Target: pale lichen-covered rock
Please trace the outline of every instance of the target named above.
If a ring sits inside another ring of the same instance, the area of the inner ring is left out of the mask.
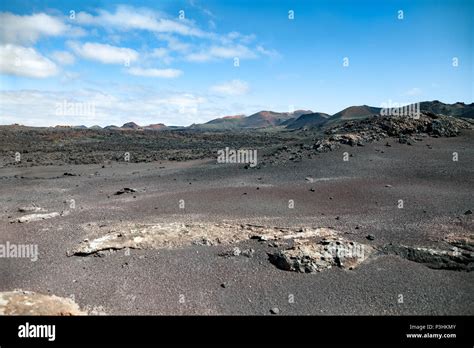
[[[59,297],[54,295],[45,295],[29,291],[15,290],[16,291],[0,292],[0,315],[59,315],[63,316],[76,315],[87,315],[87,312],[81,310],[77,304],[72,299]]]
[[[305,273],[312,273],[321,271],[336,266],[345,269],[353,269],[358,266],[370,256],[375,250],[370,246],[350,241],[340,237],[331,237],[318,241],[311,239],[296,240],[294,246],[288,249],[279,251],[269,255],[270,261],[279,268],[284,270]]]
[[[362,136],[356,134],[348,133],[346,134],[341,134],[343,135],[337,134],[331,136],[330,140],[338,142],[342,144],[346,144],[352,146],[363,143],[363,139]]]
[[[19,212],[26,213],[35,213],[42,212],[46,211],[42,208],[35,205],[29,205],[31,206],[27,206],[19,207],[18,210]]]
[[[205,245],[209,246],[221,244],[227,245],[252,238],[264,241],[281,239],[282,240],[305,238],[318,236],[323,237],[335,234],[333,230],[324,228],[291,228],[260,226],[248,224],[241,224],[221,223],[217,224],[203,223],[186,224],[182,223],[166,223],[144,224],[120,223],[108,227],[108,232],[104,233],[104,229],[93,225],[83,226],[93,234],[103,234],[96,238],[85,239],[71,251],[68,255],[84,256],[108,250],[116,250],[128,248],[133,249],[147,249],[176,248],[193,245]]]
[[[25,215],[20,217],[16,219],[16,222],[22,223],[26,223],[35,221],[39,221],[48,219],[60,216],[61,214],[58,212],[52,212],[52,213],[32,214]]]
[[[393,245],[391,244],[384,246],[383,251],[389,254],[393,254],[415,262],[423,264],[428,267],[435,269],[445,269],[450,270],[465,271],[469,272],[474,270],[474,258],[473,243],[465,245],[461,244],[451,244],[456,245],[449,249],[445,249],[424,247],[415,247],[400,245]]]

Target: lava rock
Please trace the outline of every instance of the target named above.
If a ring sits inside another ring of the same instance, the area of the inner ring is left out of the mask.
[[[120,195],[126,193],[132,193],[137,192],[137,190],[132,188],[126,188],[128,187],[124,188],[116,192],[115,195]]]

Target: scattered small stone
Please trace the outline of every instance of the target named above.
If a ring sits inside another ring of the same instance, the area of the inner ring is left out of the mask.
[[[366,237],[367,239],[372,241],[373,240],[375,239],[375,236],[371,234],[368,234]]]
[[[232,250],[231,255],[234,256],[238,256],[242,253],[241,252],[240,248],[236,247],[235,246]]]
[[[241,251],[241,255],[244,256],[249,257],[249,258],[254,256],[255,250],[251,248],[249,249],[245,249]]]
[[[124,188],[116,192],[115,195],[120,195],[126,193],[132,193],[137,192],[137,190],[132,188],[126,188],[128,187]]]
[[[313,188],[310,189],[311,192],[315,192],[315,189]]]
[[[385,187],[390,188],[393,186],[389,184],[386,184]]]
[[[222,282],[220,286],[223,288],[226,288],[227,287],[227,283],[224,282],[223,284]]]
[[[279,308],[275,307],[271,309],[270,312],[271,314],[275,314],[276,315],[280,313],[280,312]]]
[[[75,174],[68,172],[66,172],[62,175],[65,176],[77,176],[77,174]]]
[[[268,236],[264,235],[254,235],[249,238],[251,239],[255,239],[259,241],[267,241],[269,240]]]
[[[255,252],[255,250],[250,248],[251,249],[240,249],[239,247],[235,247],[231,250],[230,250],[220,253],[219,256],[229,257],[233,257],[244,256],[249,258],[253,256]]]
[[[28,212],[39,212],[44,211],[44,209],[35,205],[30,206],[20,207],[19,206],[18,211],[23,213]]]
[[[472,213],[472,211],[471,210],[467,210],[464,214],[465,215],[471,215]]]
[[[210,239],[205,238],[201,238],[200,240],[193,241],[192,244],[196,245],[200,245],[209,246],[213,245],[212,241],[208,240]]]

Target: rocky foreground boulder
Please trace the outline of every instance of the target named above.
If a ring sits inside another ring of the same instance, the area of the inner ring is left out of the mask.
[[[0,292],[0,315],[58,315],[62,316],[87,315],[87,311],[81,310],[78,305],[72,299],[60,297],[53,295],[45,295],[29,291],[15,290],[14,291]]]
[[[428,112],[421,112],[419,117],[403,116],[375,116],[361,120],[348,121],[342,124],[329,128],[322,139],[317,140],[313,147],[319,152],[323,152],[336,149],[341,144],[345,144],[353,146],[362,146],[367,143],[390,137],[398,138],[400,143],[411,144],[417,135],[425,135],[435,137],[453,137],[459,135],[462,129],[473,129],[473,123],[467,120],[442,115],[438,115]]]

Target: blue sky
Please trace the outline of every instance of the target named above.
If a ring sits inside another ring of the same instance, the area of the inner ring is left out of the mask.
[[[341,1],[337,0],[251,1],[238,0],[214,1],[199,0],[114,2],[110,1],[17,1],[0,4],[0,124],[18,123],[37,126],[62,124],[119,125],[132,120],[139,124],[162,123],[170,125],[189,125],[228,115],[253,113],[262,110],[287,111],[302,109],[334,113],[348,106],[365,104],[379,106],[385,103],[406,103],[436,99],[446,102],[473,102],[473,25],[474,0],[420,1]],[[294,11],[294,19],[289,18],[289,10]],[[73,106],[66,111],[61,105]]]

